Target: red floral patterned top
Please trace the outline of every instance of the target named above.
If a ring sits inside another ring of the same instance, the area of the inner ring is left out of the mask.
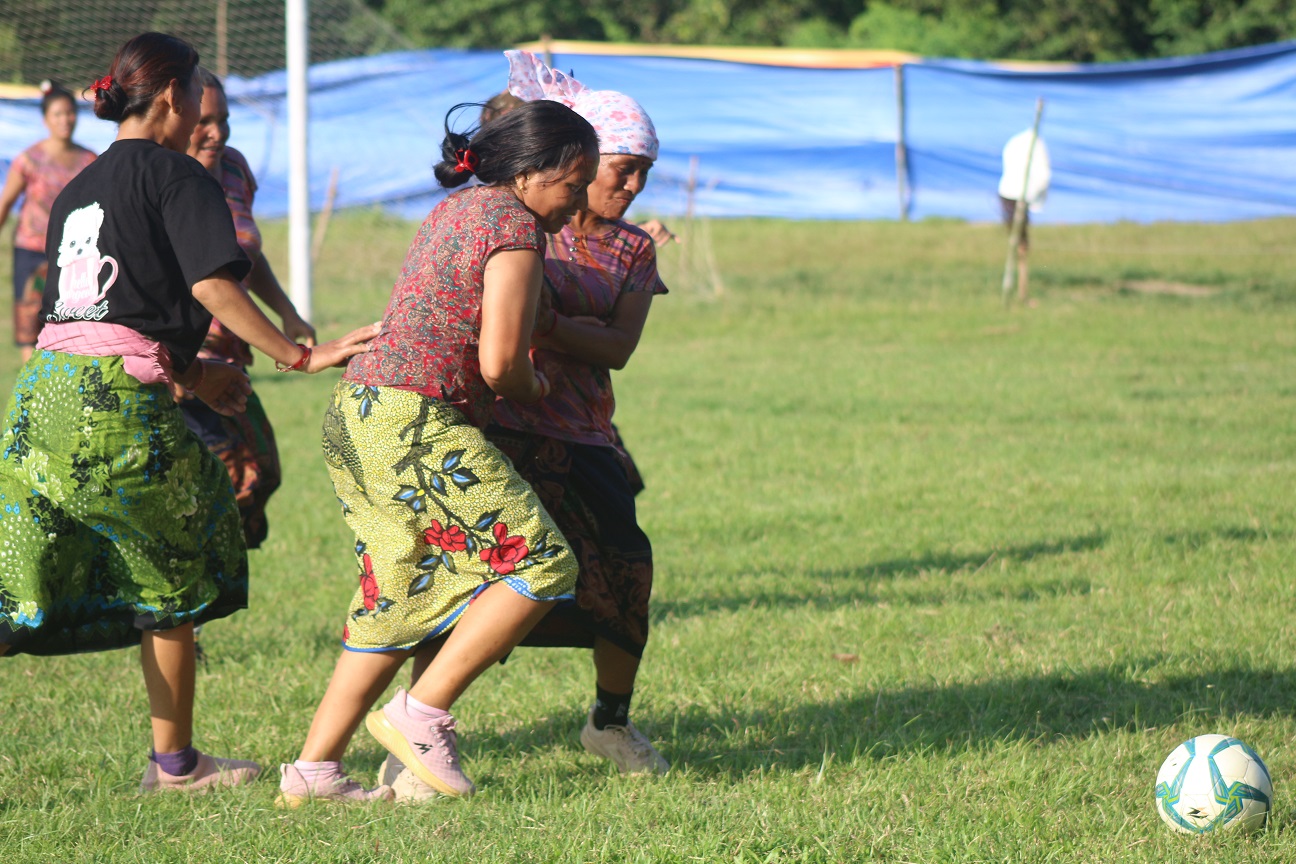
[[[617,221],[600,235],[576,235],[569,224],[558,235],[550,235],[545,265],[544,289],[555,311],[568,317],[589,316],[609,320],[620,294],[631,292],[667,293],[667,289],[658,275],[655,245],[647,233],[629,223]],[[538,403],[524,404],[501,399],[495,406],[495,421],[508,428],[529,431],[570,442],[619,447],[612,421],[615,405],[610,370],[557,351],[536,349],[533,356],[537,367],[549,377],[552,392]]]
[[[76,153],[72,167],[65,167],[45,152],[44,148],[38,143],[19,153],[13,160],[10,170],[23,178],[23,202],[19,210],[13,246],[24,250],[45,253],[47,228],[51,206],[58,195],[69,182],[96,158],[96,153],[74,144]]]
[[[507,188],[483,186],[468,188],[450,195],[429,214],[412,243],[386,309],[380,334],[370,343],[370,350],[351,359],[343,380],[374,386],[393,386],[418,392],[459,408],[475,424],[483,428],[490,420],[494,396],[481,375],[478,354],[484,269],[489,255],[500,250],[529,249],[543,255],[544,236],[534,217]]]
[[[222,179],[221,183],[233,220],[238,244],[255,264],[262,247],[262,238],[252,215],[252,204],[258,186],[245,157],[237,150],[227,146],[221,158]],[[250,346],[214,318],[198,356],[203,359],[217,360],[245,367],[252,365],[253,356]],[[247,290],[246,278],[242,286]]]

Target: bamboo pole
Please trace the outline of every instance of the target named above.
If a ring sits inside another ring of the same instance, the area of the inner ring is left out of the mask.
[[[699,169],[699,156],[691,155],[689,161],[689,169],[686,189],[687,193],[685,220],[685,229],[688,242],[686,243],[681,255],[681,268],[685,282],[691,286],[696,287],[695,271],[696,251],[699,241],[695,231],[695,209]]]
[[[228,77],[228,0],[217,0],[215,10],[216,74],[222,81]]]
[[[312,266],[317,263],[322,252],[326,234],[334,207],[339,181],[339,168],[335,165],[331,172],[330,179],[323,207],[317,218],[312,242],[311,255]]]
[[[1011,293],[1014,286],[1016,272],[1017,252],[1029,205],[1026,199],[1030,176],[1031,165],[1035,151],[1044,105],[1044,98],[1038,98],[1031,133],[1020,197],[1016,201],[1010,234],[1001,290],[1005,307],[1011,303]]]

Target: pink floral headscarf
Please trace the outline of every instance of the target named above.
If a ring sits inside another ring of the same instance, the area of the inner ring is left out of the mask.
[[[659,144],[652,120],[636,100],[620,92],[607,90],[594,91],[562,72],[552,69],[530,52],[519,50],[504,51],[510,65],[508,88],[512,94],[525,101],[551,100],[567,105],[587,120],[598,133],[600,153],[644,156],[655,161],[658,155]]]

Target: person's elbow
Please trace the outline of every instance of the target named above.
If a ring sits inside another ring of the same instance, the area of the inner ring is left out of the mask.
[[[619,338],[615,338],[606,347],[606,364],[609,369],[618,371],[625,368],[637,347],[638,337],[632,338],[628,335],[624,335]]]
[[[482,357],[480,367],[481,376],[491,390],[497,395],[506,399],[523,400],[531,394],[534,374],[529,362],[519,362],[511,358],[488,358]]]

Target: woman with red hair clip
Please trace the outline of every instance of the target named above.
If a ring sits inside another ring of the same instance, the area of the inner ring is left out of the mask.
[[[188,791],[249,782],[261,770],[254,762],[216,758],[194,748],[195,624],[227,616],[247,605],[247,557],[232,488],[221,463],[187,428],[169,388],[183,385],[217,411],[227,414],[244,408],[249,389],[245,373],[231,365],[196,358],[213,314],[287,371],[319,372],[364,351],[374,325],[314,348],[296,344],[274,327],[238,284],[251,265],[238,243],[220,185],[184,151],[199,115],[202,90],[196,51],[180,38],[149,32],[129,40],[115,56],[109,74],[93,83],[96,116],[118,123],[117,138],[104,154],[65,186],[51,208],[46,251],[51,263],[41,311],[45,322],[32,357],[19,372],[0,435],[0,516],[0,654],[67,654],[139,645],[152,726],[152,751],[140,791]]]

